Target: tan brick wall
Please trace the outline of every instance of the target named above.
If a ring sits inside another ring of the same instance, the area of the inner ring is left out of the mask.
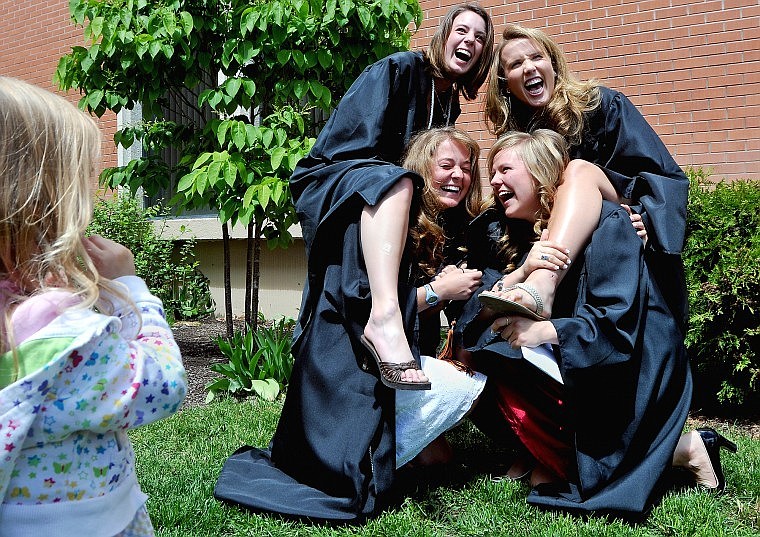
[[[574,72],[582,79],[597,78],[605,85],[623,92],[637,105],[682,167],[700,167],[711,170],[714,178],[760,178],[760,5],[757,0],[688,1],[583,0],[579,1],[533,0],[517,1],[483,0],[479,2],[493,17],[498,43],[505,24],[516,23],[543,29],[561,45]],[[420,0],[425,17],[411,44],[414,49],[426,46],[440,19],[456,1],[450,0]],[[477,137],[485,151],[493,141],[482,121],[482,101],[467,105],[458,125]]]
[[[17,78],[63,95],[54,85],[53,77],[60,57],[69,52],[73,46],[84,46],[83,31],[81,27],[75,27],[69,16],[68,0],[5,0],[0,3],[0,75]],[[116,126],[116,114],[108,113],[101,118],[95,118],[100,126],[103,136],[101,168],[116,165],[116,153],[112,139]],[[76,104],[80,98],[78,92],[70,92],[66,97]]]

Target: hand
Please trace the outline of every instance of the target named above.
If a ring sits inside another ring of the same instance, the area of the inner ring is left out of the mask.
[[[551,322],[547,321],[536,321],[520,316],[508,316],[495,319],[491,326],[491,330],[496,333],[499,333],[502,338],[509,342],[513,348],[526,347],[533,348],[546,343],[557,344],[558,340],[556,330]]]
[[[567,269],[571,261],[569,254],[569,250],[563,246],[553,241],[548,240],[548,230],[544,229],[541,234],[540,240],[534,243],[524,263],[521,268],[523,273],[523,279],[536,269],[563,270]]]
[[[626,211],[629,215],[632,224],[638,235],[646,246],[648,240],[648,236],[647,231],[644,225],[643,220],[641,215],[633,212],[629,205],[624,204],[620,204]]]
[[[114,279],[121,276],[136,274],[134,259],[132,252],[124,246],[116,242],[98,235],[93,235],[83,239],[83,243],[85,250],[89,256],[98,272],[103,277],[109,279]]]
[[[464,264],[459,267],[452,265],[443,268],[434,279],[436,291],[441,299],[448,300],[466,300],[481,286],[482,272],[474,269],[468,269]]]

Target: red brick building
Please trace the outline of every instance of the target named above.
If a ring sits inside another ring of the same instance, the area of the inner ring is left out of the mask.
[[[682,167],[700,167],[710,171],[714,179],[760,179],[760,3],[756,0],[671,0],[667,3],[656,0],[481,0],[480,4],[492,14],[498,40],[506,22],[514,22],[543,29],[561,45],[574,72],[581,78],[598,78],[606,85],[625,93],[642,112]],[[55,91],[52,81],[59,57],[84,42],[82,29],[74,27],[68,14],[68,0],[7,0],[0,2],[0,75],[16,77]],[[296,316],[306,265],[302,246],[282,250],[263,250],[260,307],[266,317]],[[223,303],[220,227],[214,219],[188,219],[175,221],[177,229],[183,223],[198,240],[202,271],[209,277],[218,309]],[[413,38],[412,47],[418,49],[426,46],[440,19],[456,0],[420,0],[425,19]],[[485,152],[494,140],[483,125],[480,100],[466,105],[458,124],[479,140]],[[107,114],[98,121],[104,133],[103,166],[114,166],[119,161],[111,139],[118,123],[114,114]],[[234,266],[232,280],[234,309],[240,313],[244,286],[244,266]],[[245,241],[233,240],[233,259],[245,259]],[[80,96],[73,92],[69,97],[75,103]],[[233,237],[245,236],[237,230],[233,230]]]
[[[544,0],[482,0],[480,4],[491,13],[498,35],[508,21],[541,28],[561,44],[573,69],[582,78],[594,77],[613,88],[624,92],[643,112],[682,167],[701,167],[711,170],[714,177],[760,179],[760,3],[756,0],[729,0],[715,1],[671,0],[669,7],[657,0],[574,0],[563,2]],[[59,57],[76,45],[83,45],[82,29],[74,27],[68,15],[68,0],[16,0],[0,3],[0,74],[20,78],[53,90],[52,78]],[[420,0],[425,19],[413,39],[412,48],[424,47],[441,18],[455,0]],[[492,140],[483,127],[479,101],[467,106],[459,124],[482,142],[485,150]],[[116,154],[110,139],[116,127],[115,115],[107,114],[99,120],[104,132],[104,166],[116,164]],[[75,102],[79,95],[70,95]]]
[[[505,24],[514,23],[542,29],[562,46],[572,70],[582,79],[597,78],[605,85],[623,92],[636,104],[670,150],[681,167],[700,167],[711,171],[714,178],[743,178],[760,179],[760,3],[756,0],[695,1],[691,0],[568,0],[481,0],[480,5],[488,10],[494,22],[497,44]],[[441,18],[455,2],[447,0],[422,1],[425,18],[413,41],[413,48],[425,47]],[[491,146],[492,137],[484,129],[480,100],[468,106],[458,125],[478,137],[484,150]]]
[[[70,52],[72,47],[84,45],[83,28],[73,26],[69,13],[69,0],[14,0],[0,2],[0,75],[18,78],[61,94],[53,84],[52,80],[60,57]],[[102,149],[102,167],[116,166],[117,162],[116,152],[112,139],[116,126],[116,114],[108,113],[97,120],[104,134]],[[77,103],[80,97],[76,92],[69,95],[71,102]]]

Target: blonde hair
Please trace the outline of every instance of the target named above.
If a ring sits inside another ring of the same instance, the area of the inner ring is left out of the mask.
[[[94,120],[60,96],[24,82],[0,76],[0,279],[8,283],[0,299],[5,316],[0,339],[0,351],[5,352],[14,348],[9,322],[11,305],[20,303],[32,295],[50,288],[64,288],[78,295],[81,307],[90,307],[99,301],[101,289],[122,296],[109,281],[100,278],[81,241],[92,214],[91,183],[100,148],[100,132]]]
[[[414,136],[408,146],[402,167],[417,173],[423,177],[424,183],[420,210],[410,228],[412,247],[416,254],[421,271],[430,276],[434,274],[444,260],[443,248],[446,240],[445,232],[439,222],[439,218],[445,208],[441,206],[433,184],[433,172],[435,156],[440,145],[447,140],[460,144],[468,150],[471,173],[470,187],[461,206],[466,215],[474,219],[483,209],[483,201],[481,189],[479,168],[480,148],[477,142],[466,133],[454,127],[445,127],[423,131]]]
[[[580,81],[573,75],[559,46],[543,31],[515,25],[508,25],[503,32],[501,41],[496,49],[491,66],[487,89],[485,108],[485,118],[489,131],[498,136],[510,130],[530,130],[536,128],[548,128],[560,133],[570,146],[580,144],[586,123],[585,114],[597,108],[601,102],[599,84],[597,80]],[[555,88],[549,103],[541,110],[535,111],[531,116],[529,125],[520,125],[512,107],[526,109],[526,105],[506,94],[506,75],[501,64],[501,54],[507,43],[517,39],[527,39],[531,41],[549,57],[555,73]]]
[[[445,58],[445,48],[446,42],[452,30],[455,18],[466,11],[470,11],[480,16],[485,23],[486,29],[485,40],[482,53],[475,66],[455,82],[456,90],[464,95],[467,100],[474,100],[477,96],[478,91],[487,77],[492,60],[493,54],[494,31],[491,19],[487,12],[480,5],[473,3],[465,3],[452,7],[438,27],[430,42],[425,54],[430,64],[431,74],[435,77],[441,79],[446,78]]]
[[[491,177],[493,163],[497,155],[503,150],[514,149],[522,161],[534,182],[540,207],[536,214],[529,236],[510,236],[508,227],[499,241],[499,255],[506,261],[507,271],[514,270],[517,254],[529,242],[537,240],[541,232],[547,225],[552,210],[557,189],[561,185],[563,172],[569,161],[567,142],[561,135],[554,131],[546,129],[538,129],[530,133],[510,131],[500,137],[493,145],[487,158],[487,168]]]

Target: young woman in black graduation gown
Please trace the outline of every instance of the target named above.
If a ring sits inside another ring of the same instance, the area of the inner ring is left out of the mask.
[[[500,316],[490,324],[494,314],[482,309],[476,297],[469,301],[461,318],[464,344],[471,353],[468,364],[487,373],[495,396],[479,403],[476,412],[495,404],[501,426],[511,430],[538,463],[530,481],[535,487],[527,500],[534,505],[582,513],[610,514],[635,519],[645,515],[669,483],[667,470],[673,465],[692,471],[697,481],[704,477],[699,470],[720,471],[717,449],[691,451],[692,440],[705,438],[699,430],[680,436],[689,408],[692,385],[681,325],[668,304],[644,252],[645,246],[632,226],[627,212],[618,205],[604,201],[590,243],[574,261],[557,292],[552,320],[534,320],[518,315]],[[497,141],[487,159],[496,200],[494,209],[484,212],[471,226],[470,260],[484,269],[484,288],[490,287],[505,266],[514,268],[545,226],[567,157],[565,141],[555,132],[540,128],[532,133],[510,132]],[[556,381],[523,359],[522,347],[533,348],[550,343],[559,365],[561,381]],[[727,448],[731,443],[710,431]],[[490,423],[487,428],[494,430],[500,424]],[[544,255],[534,249],[528,255]]]
[[[645,254],[671,310],[684,330],[686,319],[686,297],[681,256],[684,241],[688,180],[656,133],[637,109],[622,93],[602,86],[593,80],[581,81],[573,75],[559,46],[543,31],[508,24],[496,49],[487,88],[485,114],[489,129],[498,136],[508,131],[530,131],[539,128],[547,128],[562,134],[569,146],[571,160],[563,175],[563,185],[558,191],[554,210],[548,225],[549,238],[568,247],[572,256],[584,247],[596,225],[602,199],[630,204],[642,217],[649,236]],[[551,316],[554,291],[565,273],[538,270],[531,274],[525,282],[535,287],[543,303],[545,316]],[[534,311],[538,308],[534,296],[515,289],[509,296]]]
[[[459,96],[474,99],[490,65],[493,30],[489,15],[476,4],[462,4],[452,9],[443,20],[425,53],[401,51],[368,67],[343,97],[320,134],[309,155],[300,162],[290,182],[306,246],[308,274],[293,344],[295,363],[280,421],[268,450],[245,447],[227,459],[215,489],[215,497],[257,510],[336,521],[357,521],[377,513],[388,499],[395,465],[394,418],[394,392],[383,385],[410,389],[429,387],[428,380],[416,364],[419,354],[413,337],[416,317],[416,290],[410,279],[412,259],[405,250],[409,214],[422,178],[399,166],[405,146],[417,130],[454,123],[460,113]],[[378,363],[396,368],[393,378],[378,382]]]

